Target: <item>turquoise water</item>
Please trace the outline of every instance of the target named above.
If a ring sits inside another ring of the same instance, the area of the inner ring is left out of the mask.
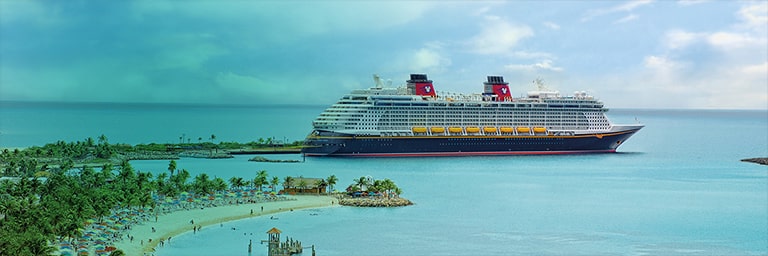
[[[765,111],[616,110],[608,113],[612,120],[626,123],[638,120],[647,126],[619,148],[620,153],[585,155],[415,158],[308,158],[302,163],[258,163],[246,161],[249,155],[223,160],[181,159],[177,167],[189,170],[193,176],[201,172],[227,179],[233,176],[254,177],[258,170],[267,170],[271,176],[339,177],[338,188],[344,188],[357,177],[369,175],[377,179],[390,178],[406,191],[401,195],[415,202],[415,206],[387,209],[374,209],[341,207],[294,211],[276,215],[279,219],[258,218],[225,223],[224,227],[212,226],[196,234],[185,234],[173,238],[173,243],[158,249],[157,255],[247,255],[248,240],[254,240],[254,255],[266,255],[266,246],[258,243],[272,226],[281,229],[285,235],[316,246],[319,255],[768,255],[768,167],[739,161],[743,158],[768,156],[768,115]],[[95,110],[90,106],[16,106],[0,111],[0,146],[26,146],[60,139],[75,140],[104,133],[114,143],[176,142],[181,133],[205,139],[213,133],[222,140],[244,141],[265,137],[300,139],[309,131],[311,120],[323,107],[236,107],[107,105],[106,109]],[[135,169],[156,173],[166,172],[168,161],[134,161]],[[268,158],[302,159],[296,155],[268,156]]]

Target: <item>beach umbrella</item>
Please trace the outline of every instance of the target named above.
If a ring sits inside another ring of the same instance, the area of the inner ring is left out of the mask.
[[[114,251],[117,249],[116,247],[112,246],[107,246],[105,249],[105,251],[109,252]]]

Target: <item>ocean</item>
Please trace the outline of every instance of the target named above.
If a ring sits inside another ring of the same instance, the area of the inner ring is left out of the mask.
[[[271,155],[266,158],[306,160],[299,163],[260,163],[247,161],[251,156],[214,160],[184,158],[178,161],[178,168],[188,170],[193,176],[202,172],[227,179],[234,176],[252,178],[260,170],[267,170],[270,176],[339,177],[337,189],[343,189],[361,176],[393,180],[416,205],[399,208],[366,208],[336,207],[288,212],[274,215],[279,219],[257,218],[231,222],[174,237],[172,243],[158,249],[155,255],[267,255],[266,245],[260,244],[269,229],[276,226],[284,235],[300,241],[306,246],[314,245],[319,255],[768,255],[768,166],[738,161],[743,158],[768,157],[768,111],[726,110],[642,110],[616,109],[607,113],[614,123],[642,123],[647,126],[619,147],[618,153],[577,155],[398,158],[303,158],[298,155]],[[300,140],[311,131],[311,121],[326,106],[211,106],[207,105],[24,103],[1,102],[0,107],[0,148],[26,147],[60,140],[71,141],[106,135],[111,143],[148,143],[153,142],[208,141],[214,133],[217,140],[246,142],[266,138],[282,141]],[[135,161],[131,164],[138,170],[156,173],[167,172],[168,161]],[[253,253],[246,252],[249,241],[254,243]]]

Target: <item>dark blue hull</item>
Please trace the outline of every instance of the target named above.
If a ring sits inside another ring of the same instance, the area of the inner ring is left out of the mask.
[[[302,153],[307,156],[361,156],[365,157],[434,156],[492,155],[541,154],[567,154],[615,152],[617,147],[640,129],[636,129],[619,132],[568,136],[543,135],[539,136],[396,136],[390,137],[368,136],[355,136],[330,132],[316,132],[306,138]]]

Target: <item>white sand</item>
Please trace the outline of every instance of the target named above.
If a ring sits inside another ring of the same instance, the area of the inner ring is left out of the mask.
[[[126,233],[134,236],[133,242],[125,236],[122,241],[115,243],[115,247],[123,251],[127,255],[142,255],[146,252],[152,252],[161,239],[166,240],[169,236],[173,237],[183,233],[193,231],[193,224],[190,224],[190,220],[194,220],[194,226],[202,226],[202,230],[211,225],[217,225],[223,222],[260,216],[274,213],[299,209],[326,207],[338,205],[338,200],[332,197],[324,196],[305,195],[303,196],[289,196],[297,200],[278,201],[250,204],[231,205],[209,208],[177,211],[158,217],[157,222],[153,219],[143,224],[135,225]],[[147,241],[152,238],[152,243]],[[264,209],[262,213],[261,209],[262,205]],[[155,232],[151,232],[154,226]],[[253,215],[250,214],[253,209]]]

